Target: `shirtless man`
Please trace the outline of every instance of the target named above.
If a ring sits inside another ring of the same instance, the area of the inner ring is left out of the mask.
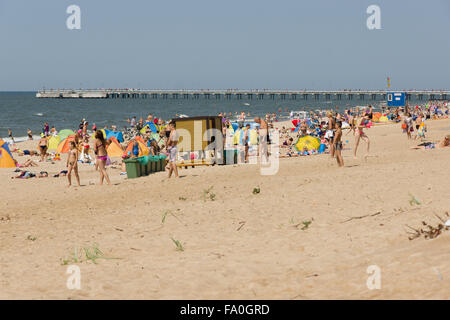
[[[260,138],[260,140],[261,158],[264,159],[267,163],[268,159],[268,145],[267,147],[268,141],[268,133],[269,135],[268,129],[267,122],[262,119],[259,117],[255,117],[254,120],[256,123],[260,124],[259,132]]]
[[[365,157],[367,158],[369,154],[370,145],[370,141],[367,135],[363,131],[367,122],[369,118],[367,114],[364,115],[364,116],[357,120],[356,129],[356,138],[354,152],[354,159],[357,159],[356,153],[361,139],[367,143],[367,153]]]
[[[342,122],[340,121],[336,121],[335,128],[336,129],[334,137],[333,144],[335,149],[335,153],[337,161],[339,167],[344,167],[344,163],[343,158],[341,153],[342,149],[342,140],[341,142],[342,135]]]
[[[47,153],[46,154],[48,147],[48,141],[44,134],[41,134],[41,139],[39,140],[38,145],[40,152],[41,158],[40,162],[43,162],[45,157],[46,157]]]
[[[71,141],[70,144],[70,149],[67,161],[66,166],[68,169],[67,178],[68,176],[68,183],[69,181],[68,187],[70,187],[71,186],[72,170],[74,171],[78,186],[80,186],[80,180],[78,172],[78,151],[76,147],[75,141]]]
[[[175,178],[178,178],[178,172],[176,164],[177,151],[178,135],[176,129],[176,127],[175,122],[170,122],[169,125],[170,134],[168,139],[167,142],[167,150],[169,154],[169,169],[168,178],[170,178],[173,171],[175,174]]]

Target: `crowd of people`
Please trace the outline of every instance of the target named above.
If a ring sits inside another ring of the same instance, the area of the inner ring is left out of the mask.
[[[297,120],[297,130],[284,126],[279,128],[281,152],[277,156],[290,157],[327,153],[336,160],[339,167],[344,167],[342,152],[349,141],[345,137],[352,133],[354,137],[353,157],[357,159],[357,153],[361,143],[366,145],[365,159],[370,155],[370,139],[366,132],[374,123],[374,107],[370,106],[347,109],[342,112],[337,110],[319,111],[310,111],[308,116]],[[136,115],[126,120],[127,124],[122,131],[124,140],[120,146],[124,152],[122,160],[140,156],[138,139],[143,142],[148,149],[150,155],[166,154],[169,161],[167,167],[169,179],[172,175],[179,177],[176,164],[178,151],[177,147],[178,135],[175,122],[168,123],[150,113],[144,122],[143,116],[138,121]],[[100,184],[106,183],[111,184],[107,169],[111,162],[107,152],[110,141],[105,139],[104,132],[98,129],[95,122],[89,130],[89,122],[82,118],[73,138],[70,142],[65,171],[54,176],[67,176],[69,186],[72,186],[72,172],[75,177],[77,185],[80,185],[79,163],[93,163],[100,176]],[[411,106],[407,105],[403,108],[387,108],[382,110],[384,116],[391,122],[399,122],[408,139],[420,139],[422,143],[413,149],[446,147],[450,145],[450,135],[445,136],[438,144],[424,141],[427,130],[426,121],[431,119],[448,118],[450,105],[447,101],[431,101],[423,105]],[[267,161],[270,153],[267,145],[271,143],[271,132],[279,119],[276,113],[269,113],[262,117],[251,117],[249,113],[243,112],[234,114],[223,112],[218,114],[222,119],[224,139],[232,123],[237,123],[243,132],[244,163],[249,161],[249,143],[250,121],[258,125],[258,156],[262,155],[262,161]],[[51,156],[53,160],[60,160],[59,154],[48,154],[49,138],[58,135],[56,128],[45,122],[37,146],[39,151],[14,149],[18,155],[40,156],[39,162],[44,162]],[[317,139],[319,147],[297,150],[295,142],[304,137],[312,137]],[[22,164],[17,163],[18,168],[38,166],[38,162],[29,159]],[[29,173],[19,170],[17,178],[30,177]],[[156,124],[158,131],[153,132],[148,123]],[[125,154],[125,150],[131,141],[134,147]],[[117,132],[117,126],[113,126],[102,128]],[[122,174],[126,174],[125,163],[121,161]],[[48,177],[48,173],[42,172],[34,177]],[[27,132],[30,141],[34,138],[29,128]],[[11,129],[8,133],[13,140]],[[89,154],[94,152],[94,158]]]

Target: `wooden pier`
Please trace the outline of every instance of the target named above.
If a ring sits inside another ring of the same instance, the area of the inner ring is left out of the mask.
[[[131,89],[81,89],[77,90],[65,89],[45,89],[37,92],[36,98],[82,99],[191,99],[195,100],[197,99],[254,100],[262,100],[266,99],[275,100],[323,100],[327,101],[336,100],[360,100],[379,101],[386,100],[388,93],[395,91],[381,90],[360,90],[354,91],[350,90],[332,91],[302,90],[230,90],[212,90],[208,89],[194,90],[153,90]],[[450,99],[450,90],[396,90],[396,92],[406,92],[406,100],[445,100]]]

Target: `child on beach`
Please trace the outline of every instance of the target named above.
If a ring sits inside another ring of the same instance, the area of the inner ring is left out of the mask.
[[[333,142],[335,153],[337,161],[339,167],[343,167],[344,163],[341,151],[342,151],[342,140],[341,142],[342,134],[342,122],[340,121],[336,121],[335,129],[336,128],[334,139]]]
[[[78,172],[78,151],[76,147],[75,141],[71,141],[70,144],[70,149],[67,161],[68,173],[67,172],[68,182],[69,182],[68,187],[72,186],[71,185],[72,170],[74,171],[78,186],[80,186],[80,180]]]
[[[100,185],[104,184],[102,183],[105,178],[109,186],[111,183],[109,177],[106,171],[106,163],[107,159],[106,142],[103,135],[102,131],[97,130],[95,134],[94,149],[94,151],[97,157],[97,161],[96,162],[100,171]]]

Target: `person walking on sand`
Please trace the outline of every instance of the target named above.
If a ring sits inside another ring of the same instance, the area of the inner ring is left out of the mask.
[[[38,143],[38,145],[40,152],[41,159],[40,162],[42,162],[46,160],[44,159],[47,155],[48,143],[48,141],[44,134],[41,134],[41,138]]]
[[[365,157],[366,158],[368,157],[370,148],[370,141],[368,137],[364,132],[364,128],[368,122],[368,118],[369,118],[367,114],[364,115],[364,116],[357,120],[356,131],[356,138],[354,152],[354,159],[357,159],[356,153],[361,139],[367,143],[367,153]]]
[[[70,141],[70,149],[69,154],[67,160],[66,166],[68,169],[67,178],[68,176],[68,187],[71,187],[72,173],[73,170],[79,187],[80,185],[80,180],[78,172],[78,151],[76,145],[74,141]]]
[[[172,174],[173,171],[175,175],[175,178],[178,178],[178,172],[176,164],[177,151],[178,135],[175,122],[170,122],[169,124],[169,128],[170,132],[169,137],[167,141],[167,150],[169,154],[169,169],[168,178],[170,178]]]
[[[339,167],[344,167],[344,163],[341,151],[342,151],[342,140],[341,142],[342,134],[342,122],[340,121],[336,121],[335,129],[336,129],[334,137],[333,144],[335,149],[335,153],[337,161]]]
[[[111,183],[108,175],[106,171],[107,152],[106,149],[106,142],[103,135],[102,131],[97,130],[95,134],[94,149],[95,154],[97,155],[97,159],[96,164],[97,164],[99,169],[100,169],[100,185],[103,185],[103,181],[105,178],[109,186]]]

